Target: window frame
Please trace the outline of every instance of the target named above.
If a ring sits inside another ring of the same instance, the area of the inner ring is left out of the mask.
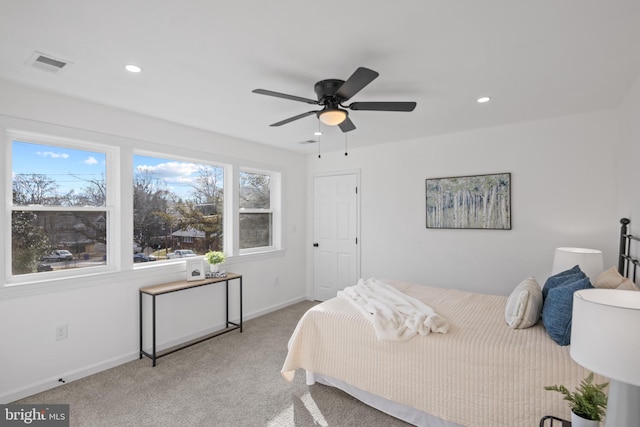
[[[239,256],[254,254],[265,253],[282,250],[283,235],[282,230],[282,213],[283,209],[282,192],[282,172],[271,169],[239,166],[237,176],[238,178],[235,186],[239,200],[240,176],[241,173],[250,173],[270,176],[270,209],[260,208],[240,208],[238,199],[238,206],[236,210],[236,219],[237,229],[235,233],[237,244],[237,252]],[[240,233],[240,213],[272,213],[271,238],[271,245],[251,248],[240,249],[239,233]]]
[[[227,257],[231,257],[232,240],[228,236],[233,227],[230,223],[228,215],[230,211],[229,207],[232,203],[230,202],[231,194],[228,186],[231,181],[232,171],[236,166],[223,160],[204,160],[200,158],[181,155],[176,155],[171,153],[138,149],[134,149],[131,155],[131,166],[132,182],[130,198],[132,203],[132,217],[130,220],[133,228],[133,215],[136,213],[133,205],[133,185],[135,181],[135,175],[133,167],[134,163],[134,156],[141,156],[150,157],[162,160],[195,163],[222,169],[223,175],[223,222],[222,226],[223,234],[223,241],[222,245],[223,251]],[[134,263],[133,269],[142,269],[158,267],[169,264],[181,264],[185,263],[185,258],[177,258],[175,259],[166,259],[161,262],[141,263]]]
[[[5,282],[5,287],[35,283],[114,272],[120,268],[120,262],[116,256],[115,248],[119,248],[119,243],[116,224],[119,205],[114,189],[120,186],[118,157],[120,151],[118,147],[97,142],[91,138],[83,139],[57,136],[20,130],[5,130],[6,172],[3,177],[5,181],[3,185],[6,193],[4,214],[5,218],[3,232],[6,237],[4,247],[5,270],[3,274]],[[97,212],[104,213],[106,217],[106,257],[106,264],[96,266],[47,272],[40,272],[14,275],[12,269],[13,253],[11,245],[12,237],[12,213],[25,211],[60,212]],[[41,205],[13,205],[13,142],[20,142],[51,146],[56,148],[98,152],[105,155],[105,178],[106,194],[104,206],[63,206]]]

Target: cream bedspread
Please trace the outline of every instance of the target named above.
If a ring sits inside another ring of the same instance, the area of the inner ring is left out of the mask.
[[[486,295],[386,280],[394,287],[424,302],[450,322],[448,334],[431,334],[400,342],[378,341],[371,324],[360,311],[344,298],[337,297],[313,307],[300,320],[289,342],[289,351],[281,373],[290,382],[298,368],[338,379],[360,389],[467,427],[536,427],[543,415],[553,415],[569,419],[568,407],[560,394],[543,390],[545,385],[564,384],[572,390],[589,372],[571,360],[568,347],[559,346],[549,338],[541,324],[522,330],[511,329],[506,325],[504,315],[506,297]]]

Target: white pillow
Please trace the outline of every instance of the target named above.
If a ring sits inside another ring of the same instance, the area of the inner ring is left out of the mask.
[[[542,292],[540,286],[534,277],[529,277],[520,283],[514,290],[508,298],[505,310],[505,319],[508,326],[514,329],[524,329],[535,325],[539,319],[542,310],[543,302]]]

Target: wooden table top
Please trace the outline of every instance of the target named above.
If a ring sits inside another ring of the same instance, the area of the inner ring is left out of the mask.
[[[150,295],[157,295],[201,286],[234,279],[241,278],[241,274],[227,272],[227,277],[208,278],[203,280],[191,281],[186,281],[186,280],[143,287],[138,290],[141,292]]]

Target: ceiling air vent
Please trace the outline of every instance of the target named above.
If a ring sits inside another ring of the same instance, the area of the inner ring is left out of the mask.
[[[53,56],[36,51],[24,64],[44,71],[56,73],[62,71],[72,64],[68,61],[53,57]]]

